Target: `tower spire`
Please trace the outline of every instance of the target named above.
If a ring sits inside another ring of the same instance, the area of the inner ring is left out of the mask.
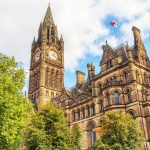
[[[54,22],[51,10],[50,5],[50,3],[49,3],[46,14],[44,18],[44,19],[43,23],[50,24],[54,24]]]

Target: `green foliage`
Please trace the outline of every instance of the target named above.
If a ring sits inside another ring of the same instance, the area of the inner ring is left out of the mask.
[[[71,149],[74,150],[81,150],[80,140],[81,138],[81,133],[80,129],[78,125],[76,125],[72,128],[71,133],[71,142],[70,140],[71,144]]]
[[[16,62],[14,58],[10,58],[0,53],[0,149],[3,150],[15,150],[19,149],[20,144],[22,141],[22,139],[24,131],[24,127],[26,123],[27,112],[29,108],[29,103],[27,100],[23,95],[21,91],[24,85],[25,77],[25,73],[23,69],[19,68],[18,67],[19,63]]]
[[[140,129],[137,122],[128,114],[127,113],[115,110],[108,112],[102,119],[102,127],[104,127],[104,131],[102,136],[100,140],[99,140],[89,149],[92,150],[102,150],[100,149],[109,150],[139,150],[143,142],[143,137]]]
[[[70,150],[71,141],[69,128],[67,125],[67,124],[66,120],[64,116],[64,112],[60,109],[56,107],[56,106],[50,103],[49,103],[40,108],[40,112],[36,112],[32,114],[30,123],[29,124],[27,130],[26,139],[26,146],[28,150]]]

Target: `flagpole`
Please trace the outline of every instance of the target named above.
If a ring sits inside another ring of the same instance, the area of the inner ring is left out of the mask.
[[[110,25],[113,27],[115,27],[116,31],[116,37],[118,44],[118,45],[122,43],[123,43],[120,33],[119,34],[118,23],[115,21],[111,21]]]
[[[118,25],[116,25],[116,29],[118,38],[118,44],[122,44],[123,42],[121,36],[119,32]]]

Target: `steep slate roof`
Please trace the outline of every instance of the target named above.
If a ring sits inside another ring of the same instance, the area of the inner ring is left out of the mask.
[[[92,95],[92,89],[91,85],[89,81],[87,81],[79,85],[77,85],[77,86],[67,90],[67,89],[64,88],[60,96],[54,98],[53,101],[55,104],[59,104],[65,102],[63,101],[67,100],[70,102],[67,104],[71,105],[75,104],[86,99],[90,98]],[[64,97],[65,95],[65,99]]]

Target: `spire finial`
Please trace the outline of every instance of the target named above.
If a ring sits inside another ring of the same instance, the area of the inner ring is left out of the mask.
[[[44,23],[49,23],[47,24],[51,23],[54,23],[51,10],[50,5],[50,3],[48,3],[48,6],[46,14],[44,19]]]
[[[63,41],[63,37],[61,33],[61,35],[60,40]]]
[[[128,45],[128,41],[126,41],[126,49],[129,50],[130,50],[129,43]]]
[[[108,42],[106,39],[106,44],[107,46]]]

